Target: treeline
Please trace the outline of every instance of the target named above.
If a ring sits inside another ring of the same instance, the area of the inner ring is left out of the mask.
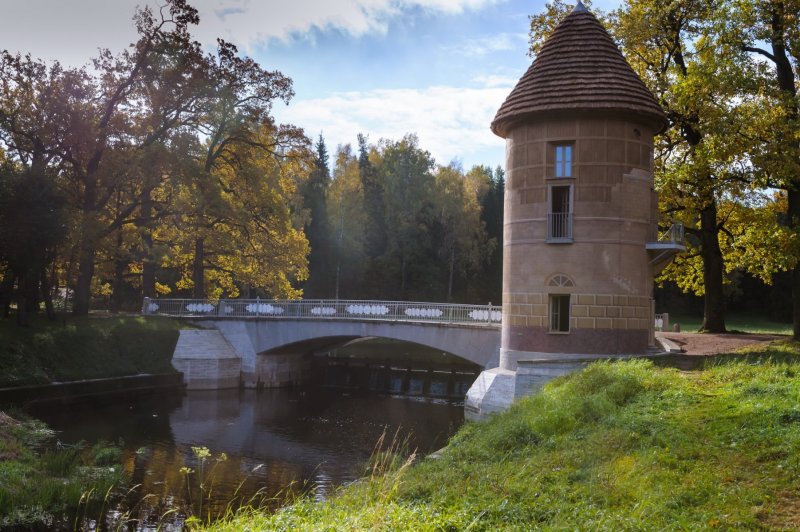
[[[755,1],[711,0],[626,0],[618,10],[600,16],[634,69],[658,99],[670,123],[656,138],[655,178],[660,197],[661,225],[665,229],[675,222],[683,223],[687,233],[688,253],[682,255],[662,274],[661,281],[673,281],[685,291],[704,296],[704,329],[713,332],[725,331],[725,287],[745,275],[789,287],[793,303],[794,336],[800,338],[800,119],[798,93],[800,82],[800,3],[794,0]],[[531,54],[535,54],[545,37],[572,7],[557,0],[531,19]]]
[[[87,314],[93,296],[107,296],[113,309],[139,307],[142,297],[169,294],[199,297],[254,293],[284,297],[298,296],[296,283],[307,276],[308,243],[296,218],[301,202],[297,189],[313,166],[309,141],[298,127],[276,124],[271,115],[272,106],[293,97],[291,80],[279,72],[267,71],[250,58],[240,56],[234,46],[219,39],[215,52],[205,53],[188,31],[198,22],[197,11],[183,0],[169,0],[158,13],[143,8],[136,13],[137,42],[117,56],[105,50],[86,68],[70,68],[3,51],[0,56],[0,309],[7,315],[13,298],[20,323],[26,322],[28,310],[38,310],[42,300],[52,316],[55,295],[80,315]]]
[[[72,68],[5,51],[0,52],[0,314],[7,316],[15,303],[20,324],[44,305],[50,317],[63,308],[81,316],[98,305],[113,311],[139,309],[143,297],[217,298],[222,297],[317,297],[450,299],[500,303],[503,172],[477,167],[466,173],[456,166],[438,167],[413,137],[371,145],[360,135],[357,154],[347,145],[337,153],[331,169],[323,140],[315,148],[300,128],[274,122],[272,105],[289,102],[294,93],[291,80],[279,72],[267,70],[222,39],[210,54],[191,38],[190,28],[199,22],[197,11],[184,0],[169,0],[159,12],[140,8],[134,18],[139,40],[119,55],[104,50],[85,68]]]
[[[305,229],[311,248],[309,259],[310,277],[304,285],[304,298],[383,299],[500,303],[502,286],[502,234],[504,175],[502,169],[475,166],[465,173],[457,164],[437,166],[430,153],[421,148],[416,137],[410,134],[398,141],[386,140],[370,145],[366,136],[359,135],[355,149],[350,145],[340,146],[331,164],[322,135],[315,144],[315,167],[303,188],[304,203],[310,217]]]

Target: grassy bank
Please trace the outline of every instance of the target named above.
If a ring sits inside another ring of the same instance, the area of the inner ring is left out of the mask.
[[[757,334],[771,334],[792,335],[792,324],[773,321],[762,315],[754,314],[730,313],[726,315],[726,328],[730,331],[734,331]],[[680,324],[682,332],[696,332],[701,326],[703,319],[702,315],[678,314],[674,314],[670,313],[670,331],[673,324],[677,323]]]
[[[353,529],[407,530],[499,530],[546,529],[589,530],[723,529],[795,529],[800,527],[800,493],[797,486],[800,468],[800,349],[796,343],[784,342],[725,359],[703,370],[689,373],[655,367],[647,361],[594,364],[582,372],[552,381],[540,394],[527,398],[487,423],[464,425],[438,459],[428,458],[412,466],[395,467],[384,475],[374,475],[341,490],[334,498],[320,504],[305,498],[271,516],[252,510],[211,526],[211,530],[330,530]]]
[[[120,449],[101,443],[92,447],[76,446],[65,448],[57,443],[51,431],[41,422],[23,417],[13,418],[0,411],[0,530],[33,530],[82,529],[103,515],[124,482],[120,461]]]
[[[0,388],[63,381],[130,375],[141,373],[161,373],[174,371],[170,362],[180,329],[187,325],[175,319],[131,317],[69,318],[65,321],[50,322],[42,318],[33,322],[32,326],[25,328],[18,327],[12,320],[0,320]]]

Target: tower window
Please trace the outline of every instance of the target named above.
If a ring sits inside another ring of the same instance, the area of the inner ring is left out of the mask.
[[[569,325],[570,317],[569,313],[570,305],[570,294],[552,294],[549,296],[550,318],[550,332],[569,332]]]
[[[555,177],[572,177],[572,145],[570,144],[555,145]]]
[[[553,185],[549,187],[549,198],[547,219],[548,223],[547,228],[547,241],[553,243],[568,243],[572,242],[572,225],[573,220],[572,209],[572,185]]]

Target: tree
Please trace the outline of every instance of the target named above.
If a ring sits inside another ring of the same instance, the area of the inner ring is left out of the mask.
[[[0,264],[6,265],[3,281],[3,299],[10,300],[8,292],[15,280],[17,285],[17,321],[19,325],[28,326],[29,313],[38,311],[40,301],[45,300],[49,319],[55,319],[47,271],[48,267],[55,258],[56,250],[66,231],[66,223],[63,198],[55,188],[53,180],[42,173],[36,173],[32,171],[17,172],[9,165],[1,165],[0,170]],[[38,167],[39,172],[45,169]]]
[[[666,4],[649,0],[631,0],[613,14],[613,34],[620,42],[628,60],[654,93],[669,119],[669,126],[658,136],[655,175],[663,210],[674,220],[682,220],[688,233],[695,235],[694,246],[702,263],[702,292],[704,296],[704,317],[702,329],[711,332],[725,332],[724,285],[726,268],[719,236],[726,222],[719,212],[719,202],[724,198],[741,198],[751,186],[749,173],[741,158],[747,144],[745,137],[738,133],[747,116],[741,105],[740,78],[734,66],[739,59],[736,51],[725,45],[725,35],[718,30],[728,15],[725,4],[693,0],[677,1]],[[677,260],[664,272],[665,277],[680,280],[688,275],[682,266],[691,264],[690,260]]]
[[[484,183],[475,187],[479,192],[478,200],[481,208],[481,220],[485,227],[486,234],[488,239],[495,242],[487,258],[487,262],[482,272],[475,280],[475,300],[482,301],[498,302],[502,301],[503,265],[503,229],[505,177],[502,167],[498,166],[493,170],[487,166],[474,166],[467,174],[468,180]]]
[[[338,147],[331,184],[328,192],[327,203],[328,224],[332,232],[332,243],[335,269],[334,294],[335,299],[342,297],[353,298],[372,297],[372,293],[367,291],[364,281],[367,258],[366,245],[367,222],[368,218],[364,204],[361,165],[359,159],[353,154],[350,144]]]
[[[431,268],[430,263],[437,257],[432,245],[430,226],[434,217],[433,196],[435,192],[433,170],[435,163],[429,152],[419,148],[417,136],[409,134],[399,141],[383,140],[376,156],[376,167],[380,182],[385,211],[386,250],[377,261],[383,274],[383,284],[392,297],[407,299],[418,297],[437,291],[436,282],[437,276],[436,268]]]
[[[309,260],[309,279],[305,285],[304,292],[306,297],[316,298],[329,297],[333,295],[332,268],[333,256],[331,249],[332,236],[328,220],[326,201],[330,180],[327,148],[321,133],[315,146],[315,155],[314,166],[307,180],[301,187],[301,194],[303,198],[303,207],[308,211],[308,218],[304,225],[304,230],[310,246]]]
[[[219,40],[216,54],[207,58],[207,79],[211,88],[210,95],[203,104],[204,113],[196,125],[197,136],[207,139],[195,158],[196,169],[189,176],[196,193],[197,203],[192,215],[195,238],[194,264],[192,278],[195,298],[205,298],[205,273],[206,265],[205,233],[213,229],[216,222],[213,206],[223,191],[223,184],[214,175],[218,169],[235,164],[235,155],[237,146],[248,146],[263,151],[265,156],[278,157],[291,151],[293,157],[299,155],[295,148],[308,145],[308,140],[300,129],[287,125],[274,125],[270,113],[275,100],[283,100],[286,104],[293,95],[291,79],[276,71],[266,71],[252,59],[239,57],[235,45]],[[268,137],[259,139],[260,128],[267,128],[272,131]]]
[[[198,234],[202,240],[203,274],[205,279],[203,297],[237,297],[243,290],[258,289],[261,296],[296,298],[302,293],[292,285],[307,276],[308,243],[300,229],[294,226],[291,205],[298,183],[297,175],[307,175],[305,145],[301,144],[279,157],[262,147],[276,144],[279,133],[277,129],[266,126],[250,137],[251,142],[229,145],[227,155],[218,162],[207,177],[215,186],[208,186],[208,182],[196,179],[189,180],[176,197],[178,215],[159,228],[158,239],[170,242],[169,264],[181,273],[181,278],[174,284],[177,289],[196,289],[197,246]],[[202,211],[203,227],[197,228],[198,211]],[[194,227],[194,231],[186,231],[186,227]]]
[[[269,114],[275,100],[288,101],[292,95],[291,80],[278,72],[267,72],[251,59],[240,57],[234,46],[219,40],[216,53],[204,54],[199,44],[191,39],[189,27],[198,22],[197,11],[184,0],[168,0],[157,14],[146,8],[138,11],[135,20],[140,39],[119,56],[103,50],[90,69],[63,69],[57,62],[49,65],[26,56],[0,53],[0,145],[22,172],[41,166],[63,195],[77,222],[66,237],[72,248],[63,253],[64,264],[53,268],[75,287],[74,313],[87,314],[93,287],[114,287],[113,305],[120,305],[123,291],[139,285],[146,297],[165,292],[176,279],[157,280],[157,271],[173,276],[163,268],[181,262],[168,253],[183,246],[177,246],[175,236],[194,235],[192,286],[203,296],[206,268],[221,269],[217,248],[207,259],[203,232],[213,233],[219,215],[241,229],[236,209],[248,209],[248,204],[231,202],[225,185],[229,173],[260,165],[295,183],[305,177],[306,137],[294,126],[276,125]],[[304,276],[305,261],[292,253],[291,265],[277,271],[291,282]],[[273,227],[285,243],[294,242],[303,253],[294,225]],[[266,288],[287,294],[297,293],[280,282],[270,282]],[[170,225],[178,220],[191,221],[194,229],[184,227],[171,232]],[[246,277],[247,268],[222,267]],[[259,158],[247,151],[252,148],[261,151]],[[232,252],[244,262],[250,257]],[[77,264],[77,279],[73,279],[73,264]],[[291,203],[297,193],[291,188]],[[272,159],[268,165],[261,156]]]
[[[784,189],[786,196],[786,215],[783,222],[795,233],[800,233],[800,137],[796,134],[800,127],[800,104],[798,92],[800,77],[800,31],[797,24],[800,19],[800,3],[796,0],[776,0],[768,2],[752,2],[740,0],[731,3],[734,9],[727,30],[735,36],[730,39],[750,56],[750,62],[742,67],[756,83],[750,87],[751,94],[757,97],[760,111],[751,123],[750,134],[756,143],[750,157],[759,174],[760,183],[767,187]],[[794,259],[781,265],[790,271],[793,307],[793,337],[800,340],[800,265],[795,254]]]
[[[453,300],[453,284],[456,276],[466,278],[469,274],[478,272],[493,252],[496,242],[487,238],[484,222],[481,219],[481,208],[478,199],[485,194],[489,184],[484,179],[470,179],[457,168],[452,166],[439,167],[435,175],[435,192],[433,196],[433,208],[435,212],[435,219],[439,256],[447,266],[447,289],[446,296],[448,301]]]
[[[358,156],[359,168],[363,198],[363,208],[366,214],[365,241],[365,249],[367,260],[365,275],[365,280],[368,290],[375,291],[380,286],[382,274],[382,266],[379,262],[379,258],[385,254],[387,242],[387,231],[385,214],[384,193],[381,182],[374,164],[370,159],[370,148],[367,143],[367,137],[359,132],[357,137],[358,145]],[[373,153],[377,152],[373,149]]]
[[[75,287],[74,314],[81,315],[88,313],[97,250],[101,241],[127,222],[128,218],[140,206],[141,196],[134,197],[112,218],[108,218],[108,206],[119,186],[131,178],[128,170],[137,166],[131,162],[140,149],[160,141],[182,118],[185,112],[184,105],[168,106],[157,110],[139,105],[148,83],[147,73],[160,63],[156,58],[181,56],[176,62],[188,65],[199,56],[199,44],[190,40],[188,26],[198,22],[197,11],[182,0],[169,0],[157,17],[148,8],[138,11],[135,21],[140,38],[130,49],[115,57],[106,49],[94,62],[95,76],[82,69],[63,70],[57,62],[49,68],[39,61],[3,52],[0,62],[0,76],[4,81],[0,98],[0,127],[4,132],[3,142],[14,147],[21,160],[35,166],[40,161],[57,165],[66,181],[67,196],[80,214],[78,249],[79,272]],[[182,94],[178,85],[172,88],[175,94]]]

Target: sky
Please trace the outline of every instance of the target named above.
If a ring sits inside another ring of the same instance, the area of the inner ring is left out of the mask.
[[[504,141],[488,129],[494,114],[532,60],[527,55],[528,16],[543,10],[543,0],[190,0],[200,13],[200,24],[192,30],[193,37],[212,50],[218,36],[236,44],[242,53],[255,59],[267,70],[279,70],[294,81],[295,96],[287,106],[277,102],[274,115],[281,122],[302,127],[313,140],[322,135],[332,155],[338,146],[348,143],[356,147],[356,134],[365,133],[373,143],[382,138],[396,140],[409,133],[417,134],[420,147],[430,151],[439,165],[455,162],[467,169],[476,164],[495,166],[504,164]],[[120,52],[137,38],[131,20],[137,5],[158,8],[157,0],[0,0],[0,48],[74,66],[84,65],[101,47]],[[614,0],[595,0],[594,6],[603,9],[615,8]]]

